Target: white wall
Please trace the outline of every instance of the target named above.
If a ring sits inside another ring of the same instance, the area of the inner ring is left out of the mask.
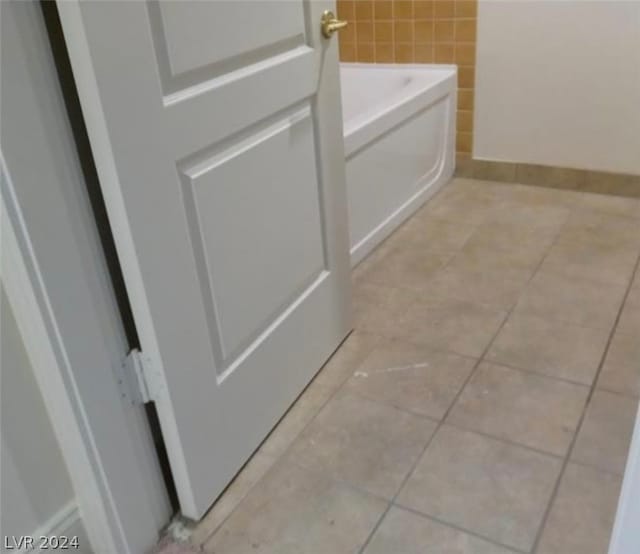
[[[80,519],[70,479],[34,376],[32,367],[3,287],[0,285],[0,498],[0,527],[2,536],[14,536],[48,534],[78,535],[81,545],[80,552],[89,552],[89,546]],[[5,551],[3,537],[1,549]]]
[[[529,163],[625,173],[640,174],[640,2],[636,0],[479,0],[474,145],[474,158]]]

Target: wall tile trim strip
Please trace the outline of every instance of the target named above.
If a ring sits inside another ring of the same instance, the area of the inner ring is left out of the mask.
[[[468,177],[481,180],[508,182],[552,188],[629,197],[640,198],[640,175],[624,174],[531,164],[471,159],[458,159],[455,175],[459,177]]]

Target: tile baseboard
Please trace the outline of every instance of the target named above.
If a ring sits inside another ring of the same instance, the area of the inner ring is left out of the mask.
[[[516,183],[543,187],[628,197],[640,198],[640,175],[623,174],[521,163],[492,161],[467,158],[458,159],[454,176],[496,181]]]

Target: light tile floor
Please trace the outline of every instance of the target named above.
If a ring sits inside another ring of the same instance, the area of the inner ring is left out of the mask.
[[[355,330],[317,376],[194,532],[191,541],[208,553],[339,554],[507,554],[517,552],[544,554],[606,554],[640,389],[640,201],[516,185],[455,179],[361,264],[354,272]]]

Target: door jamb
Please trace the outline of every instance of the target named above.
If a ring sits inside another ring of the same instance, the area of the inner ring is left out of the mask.
[[[24,69],[24,52],[19,46],[16,57],[6,58],[18,85],[31,86],[31,75],[38,75],[41,86],[32,88],[33,94],[4,94],[2,109],[11,114],[10,122],[24,121],[27,128],[41,131],[28,138],[24,133],[4,133],[0,160],[0,217],[2,244],[0,276],[62,454],[69,473],[82,520],[94,554],[140,554],[156,544],[161,530],[170,520],[171,510],[143,409],[123,400],[114,369],[127,355],[123,330],[118,325],[116,301],[106,275],[106,268],[81,177],[43,23],[37,1],[1,5],[25,36],[32,66]],[[68,303],[74,292],[79,308]],[[44,189],[41,195],[31,194],[38,185]],[[20,156],[28,144],[30,157]]]
[[[47,295],[41,286],[43,275],[33,275],[37,285],[32,281],[28,267],[32,266],[34,273],[39,274],[23,221],[19,224],[22,229],[15,229],[9,213],[13,212],[15,220],[20,218],[14,199],[9,198],[6,189],[10,186],[4,160],[0,159],[3,184],[0,219],[2,223],[3,260],[0,275],[34,372],[34,376],[40,390],[72,481],[83,521],[92,548],[99,552],[124,552],[130,549],[120,550],[127,543],[114,519],[113,506],[109,506],[108,484],[104,482],[99,459],[90,444],[90,431],[79,413],[82,409],[82,403],[77,390],[65,381],[64,374],[70,372],[70,367],[63,371],[56,350],[63,356],[63,348],[60,343],[56,349],[47,329],[56,325],[41,307],[37,296],[46,302]]]

